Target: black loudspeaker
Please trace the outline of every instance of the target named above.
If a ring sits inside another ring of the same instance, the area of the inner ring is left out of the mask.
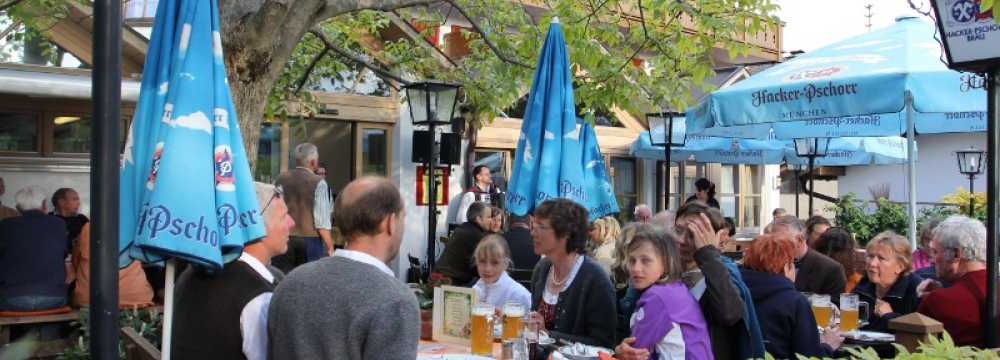
[[[461,163],[461,137],[455,133],[441,133],[440,154],[440,164],[456,165]]]
[[[425,130],[414,130],[412,140],[412,162],[417,163],[425,163],[429,160],[431,151],[430,144],[430,132]]]

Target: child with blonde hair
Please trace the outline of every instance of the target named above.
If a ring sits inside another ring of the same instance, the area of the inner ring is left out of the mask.
[[[510,252],[506,240],[500,235],[492,234],[485,237],[478,245],[473,254],[474,259],[480,279],[472,286],[477,295],[478,301],[491,304],[497,308],[502,308],[506,302],[512,301],[522,304],[526,310],[531,308],[531,294],[525,287],[511,278],[507,272],[512,262]]]

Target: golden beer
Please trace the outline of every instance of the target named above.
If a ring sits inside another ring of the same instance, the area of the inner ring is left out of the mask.
[[[829,305],[823,306],[819,306],[813,305],[812,310],[818,326],[825,328],[829,326],[829,322],[832,314],[832,310]]]
[[[473,309],[471,319],[471,354],[492,356],[493,344],[493,325],[492,318],[494,311],[493,306],[488,304],[477,304]]]
[[[504,316],[503,323],[502,340],[511,340],[520,337],[522,327],[522,323],[525,312],[524,306],[518,303],[505,303],[503,309]]]
[[[841,332],[846,332],[854,330],[858,328],[859,320],[859,312],[857,308],[852,310],[841,310],[841,321],[839,327]]]

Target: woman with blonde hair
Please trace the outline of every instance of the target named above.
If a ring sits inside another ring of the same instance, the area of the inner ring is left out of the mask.
[[[888,322],[893,318],[911,313],[916,311],[920,301],[917,292],[917,288],[921,281],[920,277],[911,272],[911,248],[907,239],[891,231],[886,231],[876,235],[866,246],[866,273],[864,277],[854,288],[852,292],[859,295],[861,301],[868,303],[871,308],[868,325],[862,329],[878,331],[888,331]]]
[[[512,264],[510,252],[505,239],[501,235],[492,234],[486,236],[477,246],[474,251],[473,256],[480,279],[472,286],[475,291],[480,302],[488,303],[498,308],[502,308],[505,303],[511,301],[522,304],[526,310],[531,308],[531,293],[522,285],[509,276],[507,270]]]
[[[598,219],[593,222],[593,229],[590,233],[590,239],[593,244],[593,248],[589,251],[591,256],[597,261],[606,272],[610,274],[616,259],[617,243],[618,237],[622,231],[619,222],[613,216],[608,216],[603,218]]]

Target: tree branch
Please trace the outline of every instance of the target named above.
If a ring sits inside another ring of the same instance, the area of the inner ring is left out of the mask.
[[[367,68],[382,77],[387,78],[405,85],[408,85],[412,82],[405,80],[401,77],[381,68],[381,67],[366,60],[351,51],[336,45],[330,41],[320,29],[314,27],[308,31],[322,41],[326,49],[330,50],[342,57],[348,60],[356,63]]]
[[[481,35],[484,42],[491,51],[502,61],[514,65],[520,66],[529,69],[534,69],[532,66],[508,57],[502,53],[492,41],[488,38],[487,34],[480,26],[477,21],[470,16],[462,7],[457,4],[455,0],[444,0],[456,9],[461,15],[467,19],[475,31]]]
[[[329,48],[325,47],[318,55],[313,58],[298,81],[295,91],[292,93],[296,95],[299,94],[315,67],[318,63],[328,52]]]
[[[7,37],[7,35],[16,30],[22,25],[20,21],[14,21],[13,23],[1,32],[0,33],[0,39],[3,39]]]
[[[0,0],[0,12],[5,11],[23,1],[24,0]]]

